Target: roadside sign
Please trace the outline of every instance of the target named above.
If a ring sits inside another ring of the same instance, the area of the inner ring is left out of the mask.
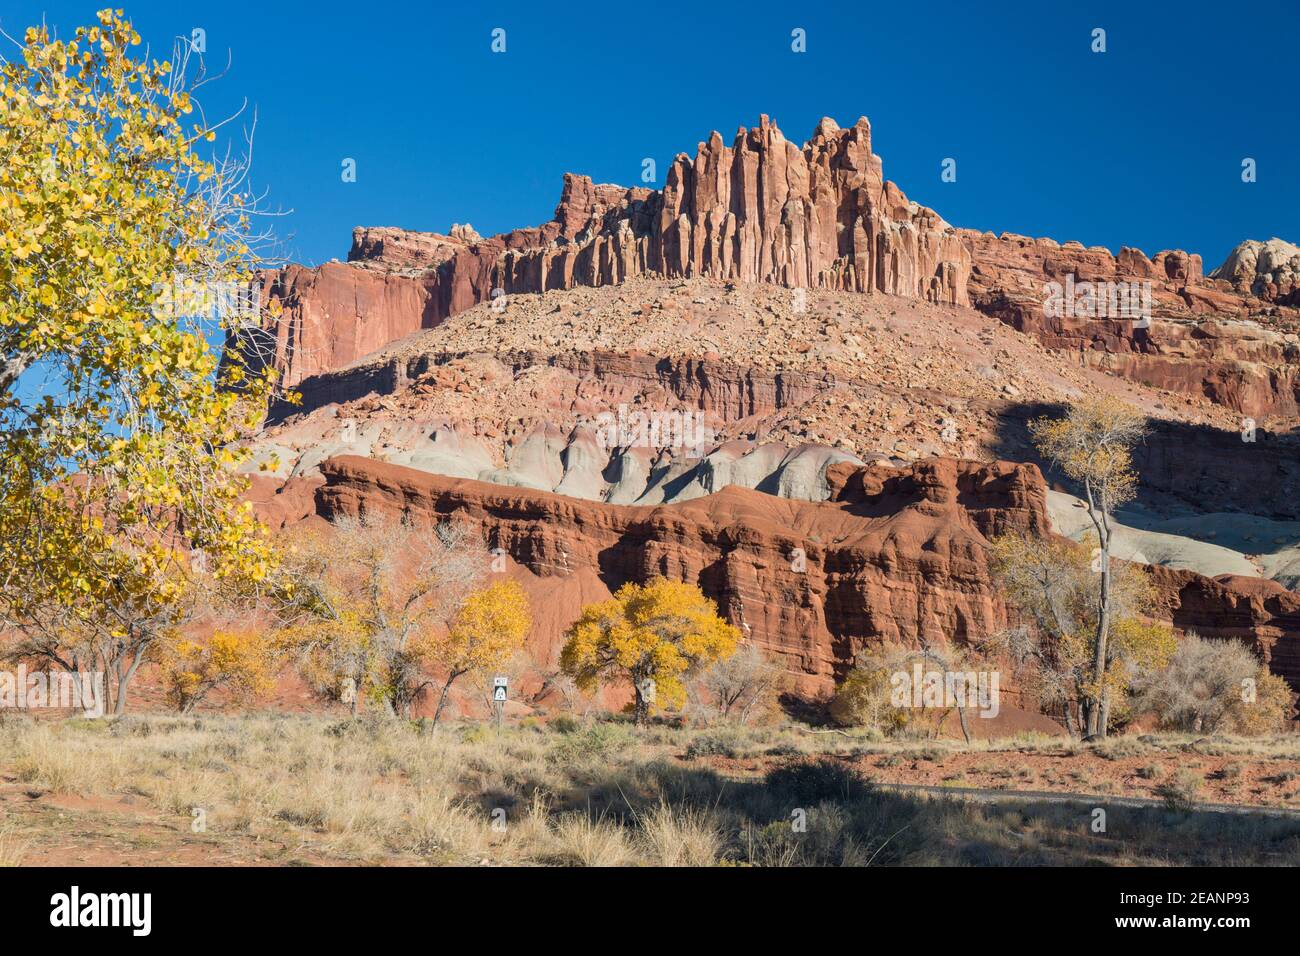
[[[508,677],[498,675],[493,678],[493,692],[492,697],[496,723],[499,728],[502,724],[504,708],[508,693]]]

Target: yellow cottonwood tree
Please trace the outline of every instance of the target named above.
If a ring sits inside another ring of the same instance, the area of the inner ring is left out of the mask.
[[[484,671],[503,664],[523,647],[533,624],[527,596],[517,581],[505,578],[471,594],[453,618],[446,634],[426,640],[419,651],[425,659],[443,668],[446,674],[433,720],[437,722],[444,708],[453,682],[466,673]]]
[[[303,674],[321,696],[350,703],[354,712],[362,696],[396,716],[409,717],[414,704],[432,683],[428,668],[433,663],[456,664],[457,656],[448,649],[445,662],[434,654],[449,626],[486,573],[489,552],[465,527],[443,524],[428,529],[398,518],[376,515],[338,519],[331,529],[302,529],[293,547],[283,554],[277,578],[286,582],[286,590],[274,603],[281,621],[276,641],[299,658]]]
[[[1037,448],[1047,459],[1082,486],[1088,514],[1097,536],[1100,574],[1096,591],[1097,614],[1092,639],[1093,683],[1098,696],[1086,699],[1084,716],[1088,735],[1106,738],[1111,701],[1105,676],[1107,668],[1109,635],[1112,619],[1111,516],[1114,509],[1135,497],[1137,477],[1132,464],[1132,450],[1146,431],[1146,420],[1142,413],[1116,397],[1087,398],[1072,405],[1063,419],[1037,419],[1029,426]]]
[[[192,95],[205,78],[188,74],[189,46],[178,44],[172,61],[132,57],[141,40],[120,10],[105,10],[65,41],[42,26],[27,29],[19,55],[0,59],[0,624],[21,629],[60,611],[86,623],[100,617],[102,602],[128,586],[142,588],[141,602],[164,599],[170,571],[122,576],[121,565],[150,548],[164,564],[202,551],[213,575],[262,580],[272,555],[231,468],[239,459],[238,442],[261,418],[268,381],[248,374],[238,356],[224,357],[208,343],[231,318],[207,307],[216,294],[248,287],[259,259],[252,221],[258,199],[247,192],[246,162],[204,159],[198,152],[217,132]],[[172,294],[181,285],[199,292],[199,304]]]
[[[160,654],[169,700],[183,713],[189,713],[214,690],[225,688],[238,701],[245,703],[267,695],[274,685],[275,662],[271,644],[262,634],[245,630],[230,631],[217,629],[205,643],[187,639],[179,639],[165,646]]]
[[[990,567],[1008,602],[1021,611],[1023,626],[991,637],[982,644],[984,651],[1004,655],[1027,668],[1020,682],[1064,722],[1071,735],[1080,736],[1098,732],[1086,718],[1095,713],[1097,700],[1107,700],[1106,718],[1125,711],[1129,686],[1135,676],[1165,666],[1178,644],[1171,626],[1145,617],[1154,608],[1155,594],[1149,577],[1138,564],[1116,562],[1110,587],[1108,613],[1111,618],[1102,674],[1095,673],[1094,652],[1100,610],[1097,600],[1097,576],[1089,553],[1095,541],[1090,535],[1082,544],[1058,537],[1042,538],[1009,533],[991,540]]]
[[[612,599],[586,606],[569,631],[561,656],[561,669],[586,691],[613,677],[629,679],[635,692],[634,716],[641,725],[649,715],[648,682],[653,681],[655,701],[669,707],[679,707],[685,700],[684,677],[718,660],[732,656],[740,639],[740,631],[718,616],[716,605],[694,585],[655,577],[644,586],[630,582],[621,587]]]
[[[99,701],[106,713],[121,714],[126,710],[129,687],[143,664],[163,645],[177,639],[181,628],[198,614],[203,603],[205,584],[175,555],[156,542],[137,547],[118,539],[112,547],[96,555],[96,574],[89,579],[95,585],[76,599],[61,602],[31,601],[25,606],[23,615],[10,625],[10,632],[0,649],[0,659],[29,662],[74,673],[104,676],[104,700]]]

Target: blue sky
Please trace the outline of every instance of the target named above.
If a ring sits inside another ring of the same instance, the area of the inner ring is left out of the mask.
[[[1210,4],[915,2],[688,4],[466,3],[119,0],[146,39],[160,49],[197,26],[206,31],[209,62],[234,65],[204,99],[210,110],[229,108],[245,96],[259,109],[255,178],[290,215],[276,222],[291,258],[310,263],[345,257],[354,225],[391,225],[444,232],[452,222],[470,222],[485,235],[550,219],[565,170],[625,184],[638,183],[644,156],[656,159],[661,183],[670,159],[719,128],[727,139],[766,111],[799,143],[825,114],[846,125],[867,114],[887,177],[956,225],[1155,251],[1174,246],[1203,254],[1209,270],[1241,239],[1278,236],[1300,243],[1300,131],[1293,96],[1300,4],[1237,6]],[[0,0],[0,26],[13,35],[42,16],[64,34],[94,18],[95,2]],[[357,182],[342,183],[339,166],[346,156],[357,160]],[[1091,53],[1091,31],[1107,30],[1107,53]],[[1240,181],[1244,157],[1257,160],[1258,182]],[[506,29],[506,53],[491,53],[491,30]],[[794,28],[806,30],[807,53],[790,51]],[[957,182],[941,182],[941,162],[957,160]]]

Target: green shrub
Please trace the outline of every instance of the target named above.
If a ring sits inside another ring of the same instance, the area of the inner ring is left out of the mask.
[[[625,725],[610,723],[599,723],[584,731],[563,734],[562,739],[554,745],[555,756],[561,761],[594,760],[602,759],[627,746],[633,741],[633,735]]]

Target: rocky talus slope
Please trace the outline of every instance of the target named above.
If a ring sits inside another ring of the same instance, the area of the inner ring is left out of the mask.
[[[758,127],[739,130],[729,147],[717,132],[674,160],[662,191],[595,184],[589,178],[567,173],[553,220],[484,239],[469,226],[455,226],[445,235],[379,227],[356,229],[347,263],[331,262],[312,270],[294,265],[265,275],[264,299],[278,301],[284,312],[258,330],[258,353],[277,368],[285,385],[343,366],[419,329],[430,327],[495,295],[614,285],[634,276],[703,277],[796,288],[880,292],[911,299],[976,308],[1114,375],[1212,400],[1254,418],[1296,416],[1300,344],[1299,251],[1284,240],[1245,241],[1207,278],[1199,256],[1169,249],[1149,258],[1138,249],[1109,250],[1073,242],[955,229],[934,211],[910,202],[884,175],[865,117],[846,130],[824,118],[801,148],[785,138],[775,123],[763,116]],[[1151,283],[1150,323],[1102,315],[1045,315],[1046,284],[1071,276],[1078,283]]]

